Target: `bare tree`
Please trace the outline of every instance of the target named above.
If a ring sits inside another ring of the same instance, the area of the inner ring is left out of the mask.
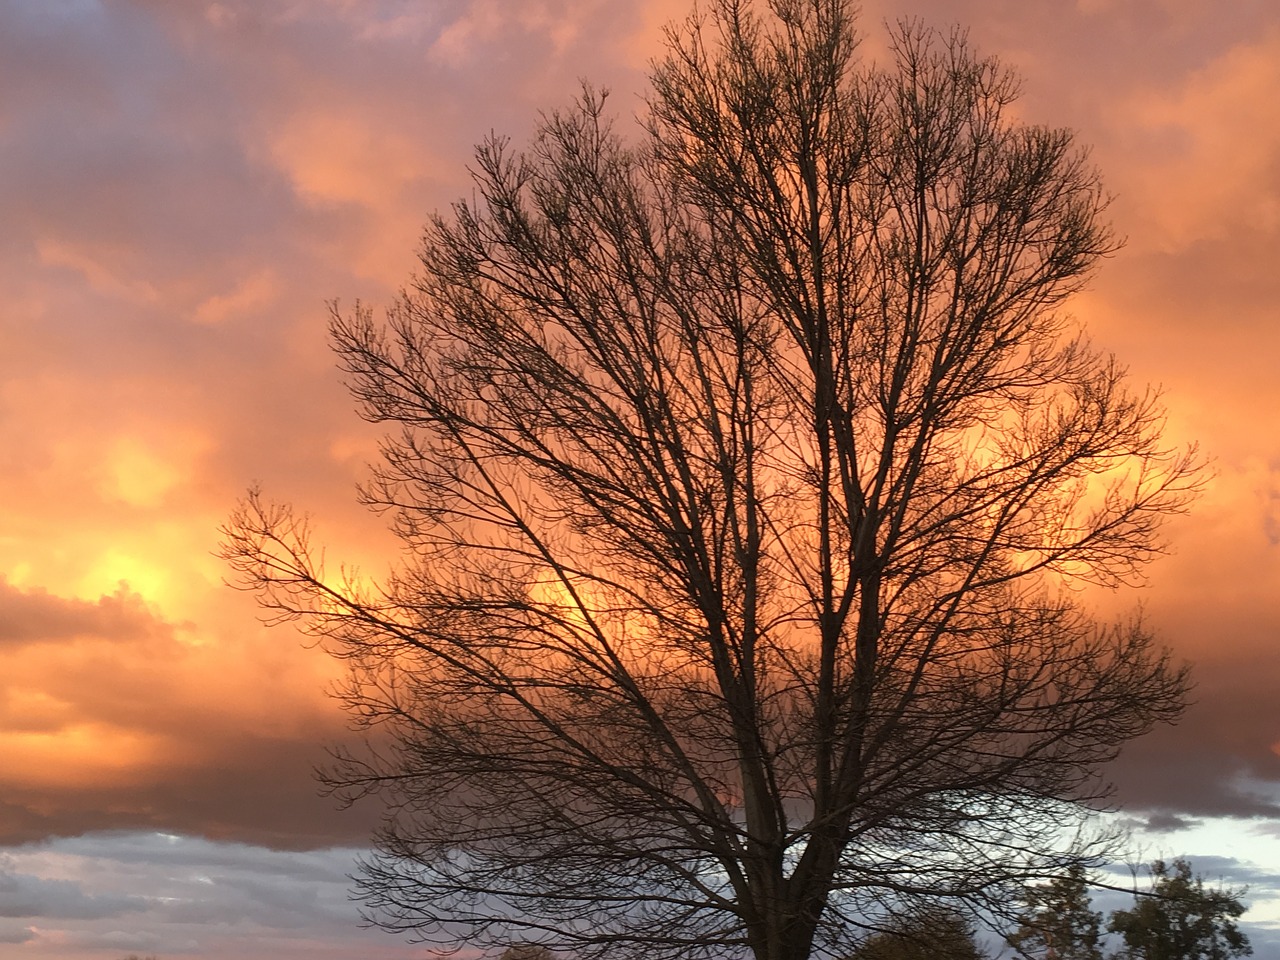
[[[863,62],[851,6],[841,0],[717,1],[708,16],[672,29],[636,143],[614,133],[597,92],[545,120],[526,153],[494,138],[477,149],[474,198],[430,223],[415,284],[380,322],[367,309],[333,313],[332,337],[366,417],[392,427],[365,500],[390,518],[406,547],[399,570],[376,589],[324,576],[299,518],[253,495],[228,525],[227,556],[271,612],[300,622],[352,667],[346,702],[374,745],[330,774],[341,795],[382,794],[389,812],[358,886],[369,915],[384,927],[429,939],[570,949],[580,956],[803,958],[851,950],[866,932],[927,905],[1000,906],[1030,878],[1098,862],[1106,840],[1088,833],[1088,805],[1107,794],[1097,769],[1127,741],[1180,712],[1186,679],[1138,623],[1095,624],[1071,584],[1123,584],[1159,549],[1158,521],[1183,507],[1196,486],[1194,455],[1162,448],[1157,398],[1125,387],[1121,367],[1089,345],[1060,307],[1113,245],[1097,175],[1066,132],[1023,125],[1009,115],[1016,83],[996,62],[974,56],[964,37],[899,26],[886,67]]]

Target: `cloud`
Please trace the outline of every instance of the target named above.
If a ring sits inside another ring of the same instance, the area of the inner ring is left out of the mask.
[[[1235,230],[1274,235],[1280,227],[1280,108],[1273,95],[1280,78],[1280,27],[1273,25],[1259,37],[1237,43],[1173,87],[1153,87],[1116,103],[1112,123],[1127,134],[1129,151],[1147,158],[1139,177],[1126,178],[1124,206],[1146,220],[1140,235],[1142,240],[1170,252],[1224,238]]]
[[[298,853],[281,853],[239,843],[222,843],[153,832],[110,832],[19,847],[11,851],[0,866],[0,913],[11,904],[23,904],[20,923],[0,927],[0,934],[69,957],[94,956],[103,949],[168,955],[192,953],[232,960],[256,956],[287,958],[356,956],[405,960],[422,952],[381,934],[361,929],[346,890],[357,852],[348,848]],[[21,895],[6,899],[10,877],[17,877]]]
[[[1271,748],[1280,737],[1280,718],[1267,705],[1280,685],[1280,660],[1274,655],[1280,638],[1280,612],[1273,601],[1280,583],[1280,553],[1266,532],[1275,471],[1256,457],[1221,456],[1218,474],[1192,515],[1169,526],[1173,552],[1153,565],[1149,589],[1133,598],[1143,601],[1149,623],[1177,658],[1192,664],[1191,705],[1177,726],[1161,728],[1128,746],[1112,770],[1120,786],[1118,800],[1128,808],[1190,818],[1209,816],[1280,818],[1280,756]],[[1243,436],[1238,445],[1223,446],[1234,453],[1249,446]]]
[[[1274,865],[1265,866],[1241,862],[1238,858],[1207,855],[1203,855],[1196,858],[1193,864],[1196,873],[1203,877],[1210,886],[1220,882],[1219,878],[1231,877],[1230,884],[1246,884],[1254,894],[1273,897],[1280,893],[1280,873]]]
[[[581,74],[625,73],[644,62],[627,44],[641,21],[636,7],[599,1],[534,3],[512,18],[501,4],[453,2],[407,7],[401,2],[40,3],[23,0],[0,13],[0,260],[7,301],[0,327],[6,362],[0,381],[0,495],[9,506],[0,527],[0,643],[7,653],[0,694],[0,840],[10,842],[115,827],[161,827],[290,847],[318,846],[368,835],[373,813],[340,814],[316,795],[310,769],[326,760],[322,744],[344,736],[344,718],[322,692],[339,673],[321,654],[300,648],[294,635],[258,629],[251,601],[226,592],[214,551],[218,527],[245,486],[257,481],[323,516],[334,553],[374,571],[395,551],[354,501],[353,486],[373,448],[372,433],[354,417],[324,339],[325,298],[388,300],[412,270],[415,239],[428,213],[464,193],[470,146],[493,128],[527,132],[538,110],[570,100]]]
[[[137,639],[160,634],[170,635],[174,627],[157,616],[140,597],[122,586],[113,595],[100,597],[97,602],[58,597],[41,588],[25,591],[0,578],[0,645],[36,642],[59,642],[85,636],[93,636],[113,640]]]
[[[96,920],[115,917],[145,909],[148,904],[142,898],[131,896],[86,894],[78,883],[69,880],[46,879],[14,872],[5,866],[5,858],[0,857],[0,918],[45,919],[83,919]]]
[[[1167,813],[1152,813],[1142,825],[1147,832],[1156,833],[1175,832],[1185,830],[1200,825],[1201,821],[1192,820]]]
[[[325,761],[324,745],[343,739],[344,718],[322,693],[332,669],[318,652],[300,649],[292,638],[270,643],[256,632],[239,642],[202,643],[194,624],[178,630],[126,588],[93,602],[0,584],[0,642],[7,648],[0,692],[0,844],[107,828],[151,826],[220,837],[238,837],[285,847],[327,846],[337,840],[367,837],[374,811],[342,815],[331,801],[317,796],[311,770]]]
[[[1021,13],[995,30],[1016,33],[1015,53],[1028,75],[1028,98],[1037,117],[1076,127],[1117,195],[1112,210],[1118,231],[1129,240],[1073,307],[1102,347],[1116,352],[1136,383],[1157,382],[1171,414],[1166,434],[1174,445],[1195,439],[1212,462],[1215,476],[1189,516],[1167,526],[1171,554],[1151,565],[1149,589],[1100,601],[1110,611],[1142,603],[1148,620],[1176,658],[1193,664],[1193,702],[1178,727],[1161,729],[1129,746],[1112,769],[1124,808],[1176,822],[1206,817],[1269,818],[1280,816],[1280,722],[1265,704],[1280,685],[1280,612],[1273,601],[1280,584],[1275,491],[1280,488],[1280,426],[1269,413],[1280,404],[1272,358],[1280,353],[1280,333],[1273,316],[1280,286],[1273,262],[1280,226],[1270,212],[1280,194],[1280,137],[1275,136],[1275,64],[1280,61],[1280,28],[1273,8],[1247,1],[1222,18],[1202,4],[1172,0],[1158,4],[1103,4]],[[1026,20],[1036,15],[1057,17],[1060,31],[1028,31]],[[976,4],[991,18],[995,5]]]
[[[35,930],[29,926],[20,925],[0,920],[0,943],[20,944],[29,942],[35,939],[37,935]]]
[[[398,548],[351,496],[377,433],[355,419],[324,339],[326,298],[386,303],[415,268],[414,247],[425,217],[468,192],[465,170],[472,144],[494,129],[523,144],[539,113],[570,101],[582,76],[613,87],[615,110],[628,117],[664,21],[685,16],[687,2],[448,0],[237,0],[176,4],[168,0],[68,3],[21,0],[0,13],[0,275],[7,301],[0,318],[0,494],[7,506],[0,531],[0,644],[0,842],[17,843],[111,829],[162,830],[298,850],[364,840],[377,809],[340,812],[316,794],[310,770],[344,734],[344,717],[321,693],[339,672],[289,632],[260,630],[251,601],[222,588],[215,529],[251,481],[316,513],[332,554],[378,571]],[[1202,437],[1220,475],[1192,518],[1170,529],[1179,552],[1154,567],[1147,614],[1179,656],[1197,661],[1197,701],[1181,724],[1133,745],[1115,768],[1123,804],[1174,835],[1205,816],[1275,817],[1279,612],[1280,439],[1276,436],[1279,275],[1275,269],[1280,31],[1268,0],[1239,0],[1229,15],[1198,2],[1042,4],[876,0],[865,5],[868,31],[904,12],[969,24],[978,49],[999,53],[1027,75],[1025,116],[1078,128],[1120,196],[1113,209],[1130,247],[1106,266],[1078,312],[1142,381],[1166,384],[1176,437]],[[246,905],[275,895],[229,879]],[[158,942],[118,946],[149,953]]]

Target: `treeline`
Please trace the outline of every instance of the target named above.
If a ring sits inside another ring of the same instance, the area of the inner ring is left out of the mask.
[[[1207,887],[1186,859],[1177,859],[1170,863],[1157,859],[1151,866],[1150,890],[1134,892],[1133,907],[1112,911],[1108,919],[1094,909],[1083,869],[1077,868],[1049,884],[1027,888],[1017,928],[1006,940],[1017,956],[1033,960],[1221,960],[1253,954],[1249,941],[1236,922],[1246,909],[1240,898],[1244,891]],[[922,911],[869,938],[849,960],[984,960],[987,956],[977,942],[974,923],[958,912],[941,909]]]

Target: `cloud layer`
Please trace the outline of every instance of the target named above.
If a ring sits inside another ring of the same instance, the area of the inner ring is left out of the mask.
[[[202,839],[159,833],[108,833],[16,849],[0,857],[0,943],[21,944],[31,955],[73,958],[111,956],[129,952],[205,956],[239,960],[262,957],[294,958],[363,956],[375,960],[406,960],[422,952],[360,928],[354,905],[347,898],[347,874],[354,868],[355,850],[341,849],[283,854],[239,844],[215,844]]]
[[[251,482],[314,513],[330,553],[376,573],[395,552],[388,535],[354,504],[353,487],[376,450],[376,435],[354,417],[324,340],[325,300],[387,302],[412,273],[417,235],[427,215],[466,193],[470,147],[493,129],[523,141],[539,113],[572,99],[582,77],[610,86],[621,117],[639,107],[646,62],[659,51],[662,24],[687,12],[684,0],[361,0],[11,0],[0,12],[0,456],[0,845],[108,830],[160,831],[296,851],[361,843],[376,812],[340,812],[315,793],[310,771],[344,735],[344,720],[324,693],[337,668],[287,631],[264,631],[249,600],[222,587],[216,529]],[[1197,700],[1182,724],[1133,746],[1115,768],[1121,803],[1157,827],[1221,817],[1280,825],[1280,452],[1279,303],[1280,189],[1280,15],[1269,0],[1240,0],[1225,10],[1193,0],[1088,0],[1050,5],[991,0],[867,0],[868,55],[877,55],[882,20],[919,15],[936,24],[966,23],[978,48],[1000,55],[1026,77],[1025,117],[1077,129],[1115,191],[1114,222],[1128,242],[1074,307],[1100,343],[1166,392],[1172,442],[1199,439],[1218,474],[1194,514],[1170,526],[1171,555],[1153,567],[1148,591],[1097,601],[1102,611],[1142,604],[1177,656],[1196,662]],[[74,919],[157,906],[1,861],[0,942],[53,945],[41,925],[2,918],[36,899]],[[122,952],[157,949],[124,937],[101,945]]]

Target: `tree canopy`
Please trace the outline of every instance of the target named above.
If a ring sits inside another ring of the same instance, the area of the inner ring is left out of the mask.
[[[1157,526],[1194,492],[1195,454],[1162,446],[1159,399],[1126,385],[1122,366],[1091,346],[1063,306],[1114,246],[1098,175],[1068,132],[1023,124],[1013,114],[1016,79],[957,34],[899,25],[887,64],[863,60],[853,6],[843,0],[716,1],[671,32],[636,136],[621,135],[596,90],[546,119],[525,151],[495,137],[477,148],[473,197],[430,221],[415,281],[382,320],[365,307],[333,312],[332,338],[364,416],[389,428],[365,501],[388,516],[406,546],[397,571],[375,587],[325,575],[302,519],[254,494],[227,525],[226,556],[273,614],[298,621],[352,668],[345,699],[371,744],[329,773],[340,795],[381,794],[389,811],[357,889],[375,922],[431,940],[571,948],[578,956],[791,959],[844,954],[896,916],[941,905],[1002,909],[1029,878],[1099,861],[1107,844],[1088,832],[1089,806],[1108,794],[1099,769],[1126,742],[1181,711],[1186,678],[1138,621],[1096,623],[1071,585],[1128,583],[1160,548]]]
[[[1246,909],[1240,899],[1240,892],[1222,888],[1206,889],[1201,877],[1193,876],[1190,862],[1177,858],[1172,864],[1157,859],[1151,866],[1152,887],[1149,893],[1137,897],[1132,909],[1113,912],[1108,930],[1121,935],[1125,950],[1116,956],[1131,960],[1223,960],[1252,954],[1252,947],[1247,936],[1240,931],[1236,922]]]
[[[946,908],[933,908],[894,921],[888,928],[869,937],[852,955],[851,960],[987,960],[975,940],[973,924],[962,915]]]
[[[1023,898],[1025,909],[1019,918],[1019,926],[1007,939],[1020,956],[1055,960],[1103,960],[1102,943],[1102,914],[1092,909],[1088,880],[1082,867],[1074,864],[1065,874],[1045,884],[1028,886]]]

